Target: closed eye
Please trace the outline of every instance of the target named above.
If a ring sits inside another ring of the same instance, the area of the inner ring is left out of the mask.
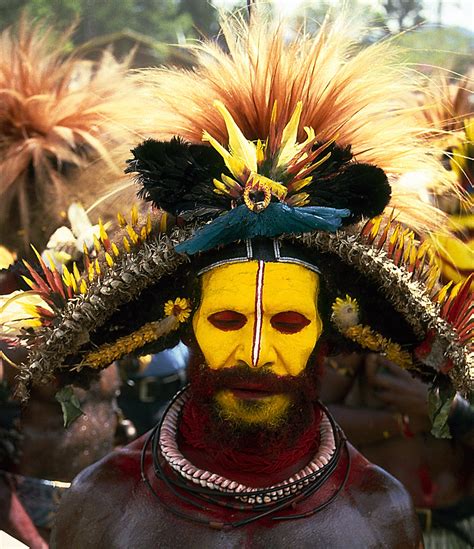
[[[208,321],[214,326],[219,329],[224,331],[239,330],[245,325],[247,321],[247,317],[244,315],[235,311],[229,310],[225,310],[212,314],[208,317]]]
[[[300,332],[303,328],[310,324],[310,320],[300,313],[293,311],[287,311],[276,314],[272,317],[270,322],[273,328],[284,334],[292,334]]]

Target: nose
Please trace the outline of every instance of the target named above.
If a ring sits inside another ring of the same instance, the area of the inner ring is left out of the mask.
[[[245,328],[241,330],[241,338],[239,346],[235,350],[234,362],[246,363],[251,369],[269,368],[275,364],[277,359],[277,355],[272,336],[272,331],[274,331],[269,322],[264,320],[259,326],[252,322],[248,322]]]
[[[264,322],[261,331],[259,339],[255,337],[252,361],[252,366],[257,369],[262,367],[269,368],[276,364],[277,356],[272,335],[272,329],[269,323]]]

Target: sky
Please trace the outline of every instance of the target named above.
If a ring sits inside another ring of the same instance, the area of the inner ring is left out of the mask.
[[[474,32],[474,0],[442,0],[442,24],[448,26],[460,26],[468,29]],[[317,0],[310,1],[306,0],[273,0],[273,2],[283,14],[290,14],[296,12],[303,4],[312,5],[317,4]],[[424,0],[424,4],[425,8],[423,14],[428,21],[434,23],[438,22],[438,6],[441,0]],[[234,0],[213,0],[215,6],[230,7],[237,2]],[[380,1],[376,0],[360,0],[360,3],[373,6],[380,6]],[[342,0],[331,0],[331,3],[336,6],[344,4]]]

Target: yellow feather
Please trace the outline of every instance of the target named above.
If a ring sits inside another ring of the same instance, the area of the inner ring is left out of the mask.
[[[56,267],[54,262],[49,252],[45,254],[48,260],[49,268],[52,272],[54,272],[56,271]]]
[[[27,303],[22,303],[21,305],[23,310],[32,317],[37,318],[40,316],[36,307],[37,306]]]
[[[139,237],[138,235],[132,227],[133,226],[127,225],[126,228],[128,234],[133,244],[137,244]]]
[[[229,148],[232,155],[240,159],[250,171],[255,172],[257,171],[257,156],[255,144],[245,138],[242,132],[225,106],[221,101],[214,101],[214,105],[223,117],[228,134],[229,144]]]
[[[72,277],[68,270],[66,265],[64,265],[63,268],[62,278],[66,286],[70,287],[72,285],[71,280]]]
[[[262,175],[258,174],[252,174],[252,181],[261,183],[269,188],[272,194],[281,200],[286,196],[287,192],[287,188],[283,185],[277,182]]]
[[[461,287],[464,283],[464,280],[462,280],[456,284],[451,290],[449,298],[452,299],[457,296]]]
[[[256,145],[256,153],[257,165],[259,165],[264,161],[265,157],[265,143],[258,139]]]
[[[302,101],[298,101],[291,117],[284,129],[282,135],[280,153],[279,151],[277,166],[286,166],[298,151],[297,142],[297,136],[303,104]]]
[[[228,194],[228,188],[220,181],[214,178],[213,181],[213,183],[216,189],[217,190],[222,194]]]
[[[94,247],[97,253],[99,253],[101,250],[101,245],[95,234],[94,233],[93,238]]]
[[[137,224],[138,220],[138,209],[136,204],[135,203],[132,207],[131,212],[131,224],[133,227]]]
[[[73,270],[74,278],[78,283],[81,277],[81,276],[78,269],[76,262],[74,262],[73,265]]]
[[[32,280],[27,277],[23,275],[22,274],[22,278],[25,282],[30,288],[34,289],[35,286]]]
[[[125,218],[122,214],[123,213],[118,212],[117,215],[117,219],[119,224],[122,228],[126,226],[127,222]]]
[[[308,185],[312,182],[312,176],[310,176],[308,177],[303,179],[295,184],[292,185],[292,191],[296,192],[300,190]]]
[[[449,290],[453,284],[453,281],[451,280],[441,289],[436,297],[436,301],[439,303],[443,303]]]
[[[370,234],[372,238],[375,238],[379,231],[380,226],[382,221],[382,218],[383,217],[379,216],[371,221],[374,223],[372,228]]]
[[[100,218],[99,220],[99,230],[100,240],[103,242],[107,240],[108,240],[108,235]]]
[[[39,261],[41,262],[41,256],[40,254],[36,248],[32,243],[31,245],[30,245]]]
[[[235,189],[237,190],[242,187],[234,180],[230,177],[224,174],[221,174],[221,178],[223,183],[230,189]]]
[[[123,244],[125,249],[127,253],[129,253],[131,249],[129,240],[124,235],[123,240]]]
[[[105,254],[105,258],[108,266],[111,267],[113,267],[114,263],[113,259],[107,251]]]
[[[230,152],[226,149],[215,139],[205,130],[202,135],[202,141],[208,141],[222,157],[227,167],[231,172],[234,177],[238,178],[242,176],[245,170],[245,163],[241,160],[232,156]]]

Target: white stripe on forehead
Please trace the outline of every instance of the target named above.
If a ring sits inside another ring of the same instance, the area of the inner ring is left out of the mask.
[[[263,286],[265,265],[264,261],[260,260],[259,259],[256,277],[255,302],[255,314],[253,338],[252,357],[252,366],[257,366],[259,358],[261,346],[263,311]]]

